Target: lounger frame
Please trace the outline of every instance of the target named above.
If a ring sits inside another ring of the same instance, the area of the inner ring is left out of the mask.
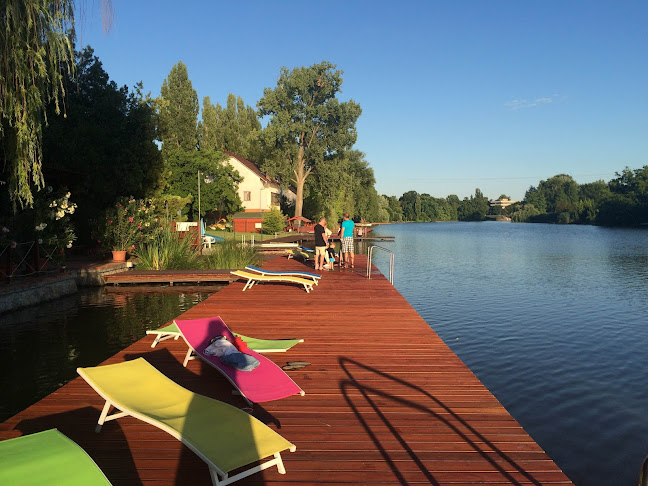
[[[321,275],[313,273],[300,271],[277,271],[265,270],[261,268],[249,265],[245,267],[245,270],[252,272],[255,272],[261,275],[274,276],[293,276],[308,279],[312,279],[315,285],[319,285],[319,281],[322,277]]]
[[[90,381],[85,377],[82,370],[77,370],[84,379],[106,402],[103,408],[94,432],[99,433],[104,423],[113,420],[127,416],[131,416],[162,430],[181,442],[191,450],[202,460],[208,465],[211,479],[214,486],[225,486],[256,473],[276,465],[280,474],[286,474],[280,452],[275,453],[271,459],[258,465],[231,476],[219,468],[208,458],[190,442],[183,437],[178,431],[162,423],[156,421],[147,416],[131,410],[129,410],[109,398],[103,393]],[[121,411],[108,415],[109,412],[112,407]],[[293,445],[289,450],[291,452],[296,452],[296,446]]]
[[[248,279],[242,291],[252,288],[256,284],[262,282],[277,282],[296,283],[302,285],[308,294],[313,288],[314,282],[301,277],[282,276],[274,275],[273,276],[267,275],[253,274],[249,272],[235,271],[231,271],[230,273],[242,279]]]

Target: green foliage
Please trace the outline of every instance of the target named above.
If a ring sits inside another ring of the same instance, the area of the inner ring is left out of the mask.
[[[457,216],[460,221],[482,221],[484,220],[489,208],[488,202],[488,198],[483,195],[479,188],[476,188],[474,197],[471,194],[470,198],[465,198],[460,203],[457,209]]]
[[[227,240],[213,245],[210,253],[203,256],[201,263],[201,268],[212,269],[232,269],[243,268],[248,265],[258,265],[261,259],[254,247],[231,240]]]
[[[271,234],[277,232],[281,232],[285,226],[286,218],[281,212],[278,208],[274,207],[268,212],[264,213],[262,223],[263,232]]]
[[[200,202],[202,217],[209,213],[213,213],[216,220],[233,213],[241,209],[241,202],[237,192],[237,186],[241,179],[238,173],[228,164],[222,162],[226,159],[221,152],[177,149],[165,150],[167,167],[169,172],[167,181],[168,187],[165,192],[170,195],[178,196],[184,198],[191,196],[191,201],[187,207],[188,214],[194,221],[198,221],[198,171],[201,173],[200,184],[201,198]]]
[[[108,207],[113,205],[117,195],[130,194],[136,198],[150,197],[160,187],[163,168],[161,154],[155,143],[156,133],[156,118],[152,101],[143,95],[141,85],[136,86],[135,91],[130,93],[126,86],[119,88],[110,79],[92,49],[88,47],[83,51],[76,54],[76,80],[68,75],[67,117],[55,117],[52,106],[49,126],[43,128],[43,149],[46,162],[43,169],[49,183],[59,187],[68,187],[75,199],[81,203],[79,209],[72,217],[83,242],[90,239],[91,228],[89,222]]]
[[[52,101],[56,115],[60,113],[60,102],[64,95],[64,80],[61,74],[63,69],[73,70],[72,28],[74,21],[72,0],[4,0],[0,9],[0,148],[1,180],[9,180],[9,191],[14,210],[33,203],[31,184],[40,189],[44,187],[42,144],[42,124],[47,121],[46,108]]]
[[[263,96],[257,104],[260,116],[270,117],[262,137],[264,145],[268,148],[270,154],[263,164],[263,168],[275,177],[282,177],[284,181],[294,180],[297,191],[295,210],[295,216],[302,216],[305,181],[317,164],[333,159],[343,151],[351,148],[357,137],[355,124],[361,112],[360,106],[353,101],[341,102],[336,98],[342,83],[342,72],[337,70],[335,65],[325,61],[308,67],[295,68],[291,72],[285,67],[281,68],[279,78],[275,89],[265,88]]]
[[[255,109],[246,105],[241,97],[237,97],[230,93],[227,99],[227,106],[223,109],[220,104],[212,105],[209,97],[203,98],[202,122],[199,129],[201,150],[227,150],[250,160],[257,160],[261,157],[259,138],[261,131],[261,125],[257,117]]]
[[[199,110],[198,96],[189,79],[186,65],[180,60],[171,70],[168,76],[163,82],[158,100],[159,112],[159,129],[164,149],[181,149],[187,151],[196,149],[198,144],[197,129],[197,117]]]
[[[525,222],[529,221],[531,217],[535,216],[541,213],[539,209],[538,209],[532,204],[524,202],[526,203],[517,203],[511,206],[510,207],[510,217],[513,222]]]
[[[173,231],[170,226],[166,226],[151,239],[134,250],[135,256],[139,258],[138,268],[146,270],[160,270],[193,269],[201,267],[198,251],[191,248],[191,238],[180,239],[177,232]]]
[[[0,235],[0,251],[9,243],[13,241],[18,242],[36,241],[47,250],[69,248],[76,239],[75,229],[71,219],[77,208],[77,204],[72,201],[70,192],[65,189],[54,191],[50,185],[34,194],[33,206],[23,208],[14,213],[7,211],[0,216],[0,224],[2,228]]]
[[[456,201],[446,198],[435,198],[428,194],[420,194],[415,191],[408,191],[397,201],[401,208],[402,220],[423,222],[430,221],[451,221],[457,219],[457,207],[461,204],[455,195]],[[396,207],[393,201],[392,206]],[[398,210],[395,215],[399,215]]]
[[[620,173],[616,173],[617,178],[610,181],[609,186],[611,193],[600,205],[596,221],[600,224],[612,226],[620,225],[627,226],[648,223],[648,164],[639,169],[632,170],[627,167]]]
[[[121,198],[111,207],[105,211],[105,216],[99,223],[98,231],[101,236],[99,242],[105,249],[110,250],[124,251],[134,249],[156,238],[162,227],[161,219],[156,213],[157,207],[152,199],[146,200],[137,200],[133,198]]]

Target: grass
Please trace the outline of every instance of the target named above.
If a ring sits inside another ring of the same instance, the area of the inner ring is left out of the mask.
[[[207,269],[230,269],[243,268],[248,265],[258,265],[261,261],[261,257],[254,248],[248,245],[243,245],[233,239],[227,240],[220,243],[213,244],[210,253],[204,255],[201,259],[201,267]]]
[[[191,248],[191,240],[188,238],[181,240],[173,230],[166,228],[162,231],[148,243],[144,244],[134,252],[139,259],[138,269],[149,270],[194,269],[200,268],[200,262],[198,252]]]

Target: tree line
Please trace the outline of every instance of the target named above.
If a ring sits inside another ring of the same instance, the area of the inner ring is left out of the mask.
[[[489,199],[477,188],[475,194],[461,200],[455,195],[439,198],[409,190],[398,198],[394,196],[381,196],[380,207],[386,209],[389,222],[479,221],[498,216],[508,217],[514,222],[569,224],[592,224],[608,226],[634,226],[648,223],[648,165],[638,169],[625,168],[608,182],[601,180],[580,185],[570,175],[560,174],[539,182],[537,186],[531,186],[526,192],[523,200],[506,207],[490,207]],[[501,194],[497,200],[510,200],[508,196]]]

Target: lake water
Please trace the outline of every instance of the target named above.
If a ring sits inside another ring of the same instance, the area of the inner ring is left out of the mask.
[[[146,330],[158,328],[208,297],[210,292],[216,291],[218,287],[187,291],[173,290],[158,287],[142,293],[142,288],[130,291],[105,288],[86,288],[71,296],[6,314],[0,315],[0,409],[1,422],[46,396],[77,376],[76,367],[95,366],[143,337]]]
[[[437,333],[470,368],[528,432],[577,485],[636,485],[640,466],[648,450],[648,231],[640,229],[611,229],[596,227],[484,222],[480,223],[430,223],[385,225],[375,229],[375,234],[396,236],[396,241],[377,243],[395,252],[395,286]],[[388,259],[377,254],[377,266],[387,275]]]

